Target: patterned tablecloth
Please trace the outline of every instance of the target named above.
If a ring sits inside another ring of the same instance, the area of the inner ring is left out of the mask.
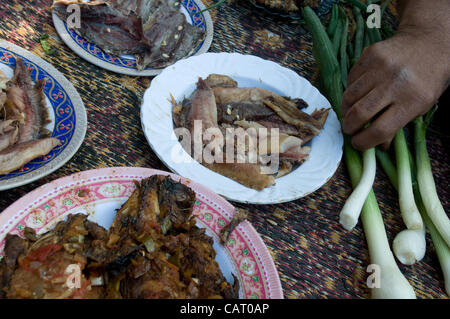
[[[61,40],[54,29],[49,8],[53,0],[1,0],[0,5],[0,37],[24,48],[48,61],[67,77],[79,92],[86,106],[88,119],[88,129],[83,145],[70,161],[54,173],[36,182],[12,190],[0,192],[0,212],[22,196],[36,188],[53,180],[76,172],[103,167],[122,166],[148,167],[167,170],[150,148],[141,129],[139,114],[141,99],[152,78],[123,76],[99,68],[79,58]],[[348,175],[342,163],[334,177],[318,191],[304,198],[289,203],[274,205],[235,205],[250,210],[250,221],[259,233],[272,254],[279,273],[286,298],[369,298],[370,292],[366,285],[367,276],[366,267],[370,263],[364,234],[360,222],[353,232],[345,232],[338,222],[338,214],[351,189]],[[214,23],[214,38],[210,52],[236,52],[256,55],[292,69],[313,82],[317,79],[316,65],[312,55],[310,35],[298,24],[261,13],[250,6],[244,5],[242,0],[211,12]],[[445,298],[444,281],[429,233],[427,239],[428,248],[425,258],[415,266],[399,266],[413,286],[419,298]],[[450,208],[448,136],[434,130],[428,134],[428,145],[438,193],[447,212]],[[389,241],[404,227],[399,211],[396,193],[379,169],[374,188],[382,211]],[[49,43],[58,50],[55,56],[46,56],[39,43],[39,37],[45,33],[50,36]],[[209,5],[214,1],[204,0]]]

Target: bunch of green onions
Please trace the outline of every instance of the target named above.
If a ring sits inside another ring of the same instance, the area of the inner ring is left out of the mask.
[[[372,298],[415,298],[414,290],[400,270],[390,248],[379,206],[372,188],[376,171],[376,157],[398,191],[401,214],[407,229],[399,233],[394,240],[394,251],[399,261],[405,264],[411,264],[422,259],[425,253],[425,225],[429,230],[440,261],[446,283],[446,290],[449,295],[450,265],[450,222],[437,196],[426,146],[425,137],[427,122],[419,118],[415,122],[415,147],[416,155],[415,162],[409,150],[403,129],[397,133],[394,142],[396,166],[387,153],[377,149],[369,149],[362,154],[351,146],[350,137],[344,134],[344,158],[354,189],[340,214],[340,221],[343,227],[350,230],[356,225],[359,217],[361,217],[371,259],[371,263],[379,266],[381,278],[379,288],[372,288]],[[365,10],[371,1],[361,2],[357,0],[349,0],[345,2],[353,4],[353,11],[356,23],[356,30],[353,43],[348,40],[348,18],[344,10],[338,4],[334,5],[328,27],[324,27],[320,20],[310,7],[303,8],[303,16],[313,39],[313,51],[320,71],[321,89],[330,101],[341,123],[343,119],[341,104],[343,92],[347,85],[347,74],[350,67],[360,58],[363,48],[383,39],[379,30],[366,28],[361,10]],[[383,26],[384,34],[391,35],[391,28]],[[381,8],[383,13],[387,4],[386,0]],[[417,177],[417,183],[412,182]]]

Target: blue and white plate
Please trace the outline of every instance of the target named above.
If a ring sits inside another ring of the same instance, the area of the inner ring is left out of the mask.
[[[66,163],[76,152],[83,142],[87,126],[87,119],[85,107],[79,95],[76,90],[68,80],[58,71],[48,63],[31,53],[23,49],[4,40],[0,40],[0,70],[4,72],[6,76],[12,78],[16,64],[16,59],[20,58],[24,61],[25,65],[31,72],[31,76],[33,83],[45,78],[44,93],[46,97],[47,106],[51,122],[47,125],[47,129],[52,132],[51,136],[59,139],[61,143],[46,155],[33,160],[21,168],[6,175],[0,175],[0,191],[20,186],[34,181],[51,173]]]
[[[68,28],[67,23],[63,21],[54,13],[52,15],[54,25],[59,35],[69,48],[82,58],[93,64],[110,71],[122,74],[136,76],[154,76],[160,74],[162,69],[147,68],[139,72],[136,68],[136,61],[135,57],[131,55],[113,56],[106,53],[99,47],[89,42],[78,34],[72,29]],[[211,17],[209,13],[205,12],[195,15],[194,14],[206,8],[201,0],[181,0],[181,10],[185,15],[188,22],[202,29],[206,32],[205,40],[198,46],[192,55],[198,55],[207,52],[211,45],[213,37],[213,25]]]

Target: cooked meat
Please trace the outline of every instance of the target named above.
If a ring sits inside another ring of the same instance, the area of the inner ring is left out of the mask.
[[[289,149],[279,154],[280,158],[280,159],[295,160],[296,164],[300,164],[304,162],[304,161],[308,159],[310,151],[310,147],[304,147],[298,146]]]
[[[7,85],[8,81],[9,83],[9,79],[0,69],[0,91],[6,89]],[[3,93],[0,93],[0,110],[3,105],[5,101],[6,97]]]
[[[6,120],[4,121],[0,120],[0,135],[4,134],[11,131],[15,129],[17,125],[17,121],[15,120]]]
[[[210,87],[218,86],[225,87],[237,87],[238,83],[231,78],[231,77],[223,75],[217,74],[211,74],[205,79],[206,84]]]
[[[284,176],[290,173],[296,163],[296,161],[294,160],[284,159],[280,159],[280,166],[275,178],[279,178]]]
[[[223,296],[230,295],[234,298],[238,297],[232,293],[233,288],[226,280],[220,270],[218,264],[215,259],[216,253],[213,247],[213,242],[212,238],[205,234],[205,230],[194,226],[189,230],[189,241],[187,246],[185,246],[180,261],[180,270],[183,274],[185,279],[194,279],[199,282],[198,288],[199,290],[199,298],[222,298]]]
[[[32,84],[30,74],[21,59],[17,59],[13,78],[11,81],[10,87],[7,91],[8,98],[24,115],[24,123],[20,126],[19,139],[18,143],[28,142],[39,137],[43,133],[44,127],[48,122],[48,113],[46,107],[45,97],[43,93],[43,88],[44,82],[41,80],[34,85]]]
[[[84,226],[88,232],[89,235],[95,240],[102,240],[106,239],[107,235],[107,230],[102,227],[99,225],[86,219],[84,222]]]
[[[293,0],[256,0],[256,2],[265,6],[269,8],[279,10],[285,12],[291,12],[298,11],[299,9],[296,2],[300,2],[301,1]]]
[[[248,211],[243,209],[236,209],[236,214],[233,215],[232,219],[229,224],[228,224],[222,229],[220,233],[221,242],[224,246],[228,240],[231,233],[234,229],[237,226],[243,221],[248,219],[249,215]]]
[[[190,111],[188,116],[189,126],[188,128],[191,132],[191,136],[195,137],[194,136],[194,121],[201,121],[202,127],[204,129],[218,127],[217,116],[217,111],[216,102],[213,91],[201,78],[197,84],[197,89],[192,95],[190,99],[191,104]]]
[[[231,124],[236,121],[243,120],[254,121],[261,120],[273,116],[277,116],[276,113],[262,103],[257,103],[249,101],[245,101],[241,102],[236,102],[225,104],[217,104],[218,119],[218,123],[224,123]]]
[[[120,238],[117,243],[119,247],[122,241],[133,242],[139,245],[139,250],[132,254],[130,258],[122,263],[121,273],[116,271],[113,275],[119,281],[120,293],[118,296],[117,290],[110,289],[110,296],[129,298],[205,298],[216,294],[220,296],[221,287],[232,287],[223,278],[219,267],[214,268],[214,282],[192,276],[194,270],[189,267],[204,267],[204,263],[196,265],[185,263],[185,254],[192,244],[191,230],[196,228],[195,223],[191,216],[195,198],[195,194],[190,188],[167,177],[154,176],[142,181],[130,198],[119,211],[110,230],[115,236]],[[132,230],[132,234],[124,234],[124,228],[119,236],[116,235],[123,224],[128,228]],[[203,244],[212,249],[212,239],[205,235]],[[215,254],[207,256],[213,259],[207,262],[214,264]],[[202,296],[201,292],[204,285],[212,288],[205,290]],[[197,255],[202,252],[198,250],[189,256]]]
[[[12,235],[8,234],[5,241],[4,256],[0,263],[0,299],[5,298],[10,284],[10,282],[17,264],[18,257],[26,251],[28,246],[28,242],[16,235]]]
[[[300,127],[304,127],[311,130],[317,136],[320,132],[320,123],[315,119],[307,113],[303,112],[290,103],[285,103],[285,99],[278,97],[269,97],[262,102],[269,107],[277,113],[286,123]]]
[[[15,144],[5,149],[0,152],[0,174],[7,174],[21,167],[32,160],[36,158],[47,154],[55,147],[59,144],[59,140],[55,138],[43,138],[45,139],[33,140],[19,144]]]
[[[0,297],[17,298],[203,298],[218,297],[237,298],[238,284],[236,280],[233,286],[227,283],[215,259],[215,252],[212,239],[196,226],[192,213],[196,194],[188,187],[165,176],[153,176],[136,183],[136,189],[117,213],[109,231],[87,219],[88,215],[79,214],[69,215],[67,220],[57,223],[53,229],[39,237],[31,230],[27,231],[26,240],[16,236],[8,235],[5,248],[5,256],[0,265]],[[67,287],[66,283],[69,279],[68,266],[76,264],[81,272],[79,288]]]
[[[191,189],[180,183],[179,183],[167,178],[159,183],[158,196],[157,200],[160,208],[160,212],[158,217],[161,224],[161,230],[164,235],[171,230],[180,231],[187,231],[192,225],[190,218],[191,218],[191,214],[195,200],[195,194]]]
[[[53,244],[33,251],[25,257],[19,259],[19,263],[20,267],[15,271],[11,280],[11,284],[7,296],[9,298],[57,299],[66,298],[86,298],[86,294],[87,288],[90,284],[82,273],[80,282],[82,289],[68,288],[66,285],[69,275],[65,272],[69,265],[78,265],[80,270],[83,270],[87,262],[85,258],[77,254],[71,254],[64,250],[62,246],[57,244]]]
[[[37,241],[38,237],[34,229],[30,228],[31,227],[26,226],[24,230],[24,237],[31,242],[33,242]]]
[[[279,117],[277,115],[277,118],[273,117],[272,117],[268,119],[256,120],[257,123],[267,128],[269,130],[278,128],[280,133],[300,137],[305,144],[305,135],[308,135],[313,136],[315,135],[309,131],[311,130],[307,129],[303,129],[293,125],[286,123],[283,121],[278,121]],[[303,131],[307,131],[304,134]]]
[[[52,10],[65,21],[69,14],[66,9],[69,4],[78,4],[81,8],[81,28],[76,29],[84,38],[102,48],[105,52],[113,55],[132,54],[136,56],[138,70],[148,67],[161,68],[174,63],[178,60],[192,54],[204,38],[205,34],[203,30],[188,23],[184,15],[180,10],[180,3],[174,0],[101,0],[86,2],[80,0],[54,0]]]
[[[311,116],[306,113],[301,111],[297,105],[302,100],[290,100],[282,97],[268,90],[256,88],[235,88],[213,87],[213,89],[217,104],[223,104],[227,105],[234,102],[244,102],[263,103],[287,123],[290,124],[301,127],[306,127],[312,130],[317,135],[320,131],[320,123]]]
[[[59,140],[52,138],[47,138],[49,132],[45,129],[45,125],[49,122],[49,118],[45,98],[43,91],[44,84],[43,80],[39,81],[34,85],[31,80],[30,72],[21,59],[16,59],[16,65],[13,78],[4,85],[5,92],[0,92],[0,174],[7,174],[21,167],[30,161],[38,157],[46,154],[59,144]]]
[[[0,111],[2,110],[7,98],[7,97],[6,93],[2,92],[3,89],[6,88],[6,83],[9,81],[3,73],[3,72],[0,71]],[[0,119],[1,117],[1,112],[0,114]],[[4,80],[6,79],[7,81]]]
[[[203,163],[204,166],[219,174],[223,175],[232,179],[248,187],[260,190],[275,184],[275,180],[272,176],[262,173],[259,165],[247,163],[214,163],[210,164],[206,163]]]
[[[160,252],[155,257],[150,259],[143,256],[140,256],[135,259],[133,265],[129,267],[128,272],[130,275],[125,278],[121,284],[121,293],[123,298],[144,299],[174,299],[197,298],[197,295],[191,295],[187,294],[186,285],[180,279],[181,274],[179,268],[167,261],[164,253]]]
[[[249,187],[260,190],[274,184],[274,177],[280,177],[289,173],[295,166],[303,163],[309,157],[310,147],[302,147],[314,137],[318,135],[325,124],[330,109],[323,109],[315,110],[311,115],[301,110],[308,106],[304,100],[298,98],[294,99],[280,96],[269,90],[258,88],[237,88],[237,82],[228,76],[217,74],[211,74],[204,81],[200,78],[197,84],[197,88],[191,96],[178,103],[172,98],[174,128],[187,128],[191,132],[191,149],[185,149],[190,155],[195,144],[192,140],[198,138],[194,133],[193,127],[194,121],[201,121],[203,129],[213,127],[219,129],[224,140],[214,144],[215,140],[207,144],[202,134],[202,143],[212,147],[204,150],[214,155],[215,163],[201,158],[203,166]],[[269,177],[259,162],[267,161],[270,155],[271,164]],[[233,163],[229,159],[229,145],[234,145],[233,154]],[[278,139],[278,148],[273,150],[272,141],[274,137]],[[245,145],[236,145],[235,140],[245,141]],[[273,155],[278,155],[277,163],[273,163]],[[182,143],[183,147],[187,147],[186,143]],[[277,164],[281,164],[275,172]]]
[[[211,89],[213,89],[217,104],[227,104],[235,102],[245,102],[243,101],[252,102],[257,102],[262,103],[265,99],[274,95],[274,93],[270,91],[265,89],[255,88],[248,88],[226,87],[216,86]]]
[[[19,127],[17,126],[11,126],[12,129],[7,132],[0,134],[0,152],[17,142],[19,135]]]

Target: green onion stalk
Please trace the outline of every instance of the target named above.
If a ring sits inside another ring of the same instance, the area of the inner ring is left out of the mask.
[[[389,299],[406,298],[415,298],[415,294],[412,287],[399,269],[389,245],[380,210],[374,193],[371,188],[361,210],[361,218],[368,246],[371,263],[376,264],[380,267],[380,283],[379,288],[372,288],[372,298],[385,298]],[[341,105],[343,90],[339,64],[332,44],[320,20],[311,8],[305,7],[303,10],[303,16],[310,31],[311,31],[313,40],[313,49],[320,71],[323,90],[333,105],[338,118],[342,121],[342,116]],[[362,175],[363,168],[360,153],[351,147],[350,136],[344,135],[344,158],[353,186],[356,187],[359,183]]]
[[[413,188],[411,166],[412,161],[403,129],[396,133],[394,140],[394,145],[397,167],[397,185],[399,200],[399,204],[402,217],[407,229],[397,234],[393,242],[393,247],[394,253],[399,261],[406,265],[411,265],[423,259],[426,251],[425,229],[421,215],[416,204]]]
[[[448,296],[450,296],[450,249],[429,217],[425,208],[419,188],[418,183],[413,183],[413,190],[416,202],[424,223],[430,234],[442,270],[445,283],[445,289]],[[394,188],[398,191],[397,176],[397,171],[395,170],[395,166],[387,153],[378,149],[377,150],[377,158],[380,164]],[[407,248],[405,251],[410,252],[416,249]],[[409,243],[409,247],[414,246]],[[412,176],[415,177],[414,171]],[[414,237],[412,241],[414,245]]]
[[[426,212],[441,236],[448,246],[450,246],[450,220],[445,211],[438,197],[432,173],[431,165],[426,145],[426,132],[428,121],[424,121],[422,117],[419,117],[414,121],[415,129],[414,139],[417,171],[417,179],[420,192]]]
[[[422,220],[414,199],[411,172],[411,168],[408,147],[403,128],[397,132],[397,133],[394,139],[394,145],[396,158],[398,177],[398,183],[399,203],[401,214],[407,228],[410,229],[420,229],[424,226]]]

